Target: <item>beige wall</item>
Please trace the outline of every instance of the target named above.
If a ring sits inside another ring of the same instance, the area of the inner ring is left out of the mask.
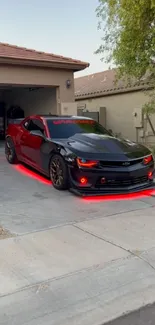
[[[60,69],[56,69],[31,67],[22,67],[11,65],[0,65],[0,84],[4,85],[6,84],[19,86],[17,85],[45,86],[53,86],[57,87],[57,91],[56,95],[57,101],[57,112],[60,113],[61,111],[61,103],[65,102],[69,103],[74,102],[74,82],[73,73],[74,72]],[[66,80],[71,80],[71,86],[68,90],[66,87]]]
[[[73,103],[62,103],[61,106],[61,115],[77,115],[77,103],[75,102]]]
[[[57,114],[56,92],[56,88],[47,88],[30,91],[28,89],[18,88],[16,89],[8,90],[3,93],[3,101],[7,104],[7,108],[8,108],[12,105],[19,105],[25,112],[25,116],[28,116],[34,114],[47,114],[51,113],[53,114]]]
[[[140,109],[144,103],[146,103],[148,99],[146,95],[140,91],[137,92],[133,92],[125,94],[121,94],[109,96],[105,96],[101,98],[88,99],[84,100],[77,101],[78,108],[79,107],[86,104],[86,108],[90,111],[99,111],[99,107],[106,107],[106,128],[111,130],[116,133],[121,133],[123,136],[132,140],[136,140],[136,129],[134,123],[134,114],[135,110]],[[149,136],[149,141],[155,141],[152,137]],[[155,118],[153,116],[152,120],[155,127]],[[150,133],[150,128],[148,125],[148,130]],[[139,128],[138,132],[141,130]]]

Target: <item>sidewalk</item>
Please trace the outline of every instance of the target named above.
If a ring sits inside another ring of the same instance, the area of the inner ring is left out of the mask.
[[[73,225],[59,226],[49,230],[41,231],[6,239],[0,241],[0,324],[7,325],[61,325],[100,325],[130,311],[155,301],[155,210],[154,206],[132,212],[122,213],[108,217],[100,218],[77,223]]]

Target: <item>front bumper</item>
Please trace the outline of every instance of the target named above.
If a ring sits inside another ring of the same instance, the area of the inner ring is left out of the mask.
[[[148,166],[138,165],[140,166],[134,166],[119,168],[104,168],[104,170],[97,170],[79,169],[75,169],[69,168],[70,182],[70,190],[75,194],[81,196],[98,196],[110,194],[118,194],[133,193],[141,191],[147,189],[155,188],[155,183],[153,179],[154,169],[154,162]],[[81,184],[79,180],[84,176],[87,180],[87,184]],[[100,183],[102,178],[105,178],[105,184]],[[152,176],[151,178],[148,176],[151,171]]]

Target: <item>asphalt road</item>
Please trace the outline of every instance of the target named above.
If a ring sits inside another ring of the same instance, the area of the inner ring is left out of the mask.
[[[117,317],[128,311],[132,311],[155,301],[155,220],[154,215],[155,197],[148,195],[135,196],[122,199],[101,198],[85,200],[74,196],[68,192],[57,192],[46,179],[25,169],[21,165],[13,166],[6,163],[3,146],[0,150],[0,226],[8,230],[14,237],[0,240],[0,325],[62,325],[99,325]],[[114,325],[150,325],[155,324],[154,317],[154,305],[139,312],[134,313],[112,323]],[[153,323],[144,320],[150,313]]]
[[[154,325],[155,323],[155,304],[153,304],[140,309],[137,311],[131,313],[122,317],[117,319],[117,320],[103,324],[106,325]]]

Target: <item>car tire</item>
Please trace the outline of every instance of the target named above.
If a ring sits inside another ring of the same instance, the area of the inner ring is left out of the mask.
[[[7,139],[6,137],[5,144],[5,154],[7,161],[11,164],[16,164],[18,162],[15,149],[13,141],[9,136]]]
[[[49,167],[50,174],[50,178],[52,182],[54,188],[58,190],[67,190],[69,186],[68,185],[68,169],[67,165],[64,160],[62,156],[57,154],[56,154],[52,156],[50,163],[50,169]]]

